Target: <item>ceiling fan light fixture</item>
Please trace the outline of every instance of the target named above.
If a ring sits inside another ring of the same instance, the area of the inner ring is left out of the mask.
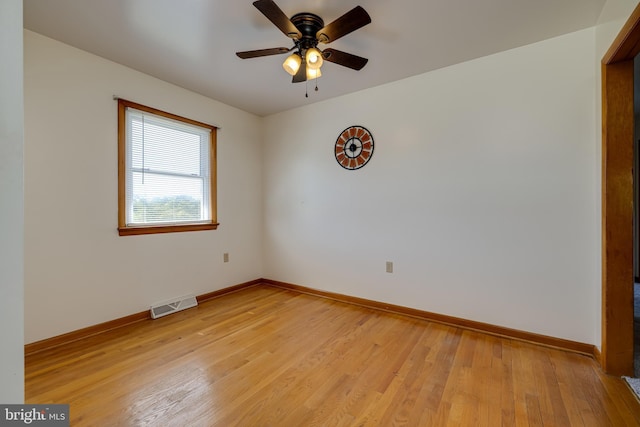
[[[310,48],[306,51],[305,55],[307,67],[308,69],[319,70],[323,63],[323,59],[322,54],[319,49],[315,48]]]
[[[321,77],[322,75],[320,68],[316,69],[307,68],[306,71],[307,80],[315,79]]]
[[[289,17],[281,10],[274,0],[254,0],[253,5],[284,34],[293,40],[294,46],[290,48],[280,47],[236,52],[236,56],[242,59],[255,58],[290,53],[282,65],[285,71],[293,76],[292,83],[304,82],[321,76],[320,70],[325,59],[335,64],[357,70],[363,69],[369,59],[334,49],[328,48],[321,50],[317,47],[319,43],[327,44],[335,41],[342,37],[371,23],[371,18],[361,6],[357,6],[326,25],[321,17],[315,14],[307,12],[301,12]]]
[[[297,53],[293,53],[288,57],[285,60],[282,65],[285,71],[289,74],[293,76],[297,73],[300,67],[302,61],[301,57]]]

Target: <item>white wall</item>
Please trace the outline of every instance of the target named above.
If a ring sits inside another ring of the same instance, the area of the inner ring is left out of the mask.
[[[25,31],[25,316],[25,343],[32,342],[145,310],[153,303],[184,294],[201,294],[262,277],[261,119],[257,117],[29,31]],[[119,237],[117,231],[117,106],[113,95],[221,127],[218,136],[218,218],[221,224],[217,231]],[[230,263],[223,263],[223,252],[230,253]]]
[[[23,109],[23,65],[22,0],[3,0],[0,4],[0,81],[0,256],[0,355],[0,403],[24,403],[23,303],[24,263],[23,178],[24,124]]]
[[[596,28],[596,58],[599,65],[602,58],[611,45],[613,41],[620,31],[622,27],[628,19],[635,8],[640,3],[636,0],[607,0],[600,14]]]
[[[596,182],[599,172],[595,159],[595,32],[592,28],[266,118],[265,170],[265,277],[330,291],[587,343],[600,343],[594,327],[601,315],[593,309],[600,284],[597,264],[599,243]],[[375,137],[375,151],[369,164],[357,171],[342,170],[333,157],[334,142],[341,131],[350,125],[364,125]],[[395,273],[385,273],[385,261],[394,261]]]

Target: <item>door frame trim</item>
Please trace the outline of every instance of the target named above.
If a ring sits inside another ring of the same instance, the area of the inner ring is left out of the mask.
[[[634,117],[633,102],[633,59],[640,51],[640,3],[635,9],[602,59],[601,63],[602,77],[602,322],[601,363],[605,372],[614,375],[633,375],[633,174]]]

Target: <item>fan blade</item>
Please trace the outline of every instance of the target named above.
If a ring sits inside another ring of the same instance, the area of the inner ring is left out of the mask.
[[[356,6],[356,7],[335,20],[321,29],[315,34],[319,42],[327,44],[332,42],[347,34],[348,34],[372,22],[371,19],[367,12],[360,6]]]
[[[305,61],[302,61],[302,62],[297,73],[293,76],[292,83],[295,83],[304,82],[307,80],[306,71],[306,65]]]
[[[300,32],[273,0],[258,0],[252,3],[263,14],[287,36],[294,39],[298,39],[302,37]]]
[[[368,59],[362,57],[330,48],[328,48],[323,51],[322,55],[325,60],[356,70],[360,70],[368,63]]]
[[[263,49],[247,51],[240,52],[236,52],[236,54],[239,58],[246,59],[265,56],[275,55],[287,53],[291,50],[289,48],[281,47],[276,48]]]

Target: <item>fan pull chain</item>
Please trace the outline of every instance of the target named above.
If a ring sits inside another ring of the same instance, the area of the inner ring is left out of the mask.
[[[306,80],[305,83],[305,98],[308,98],[308,80]],[[318,77],[314,78],[315,86],[315,91],[318,92],[317,78]]]

